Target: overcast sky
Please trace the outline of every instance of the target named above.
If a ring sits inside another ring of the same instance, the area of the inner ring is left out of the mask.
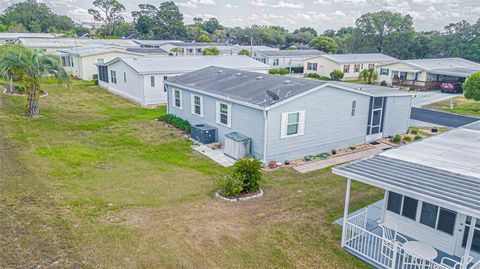
[[[480,16],[480,0],[175,0],[174,2],[179,6],[184,16],[186,23],[190,23],[193,17],[200,17],[205,18],[216,17],[225,26],[245,26],[253,24],[264,25],[281,25],[291,30],[303,26],[311,26],[321,33],[326,29],[337,29],[343,26],[353,26],[356,18],[363,13],[382,10],[387,10],[409,14],[414,18],[415,28],[419,30],[440,30],[450,22],[455,22],[465,19],[471,22],[478,20]],[[92,21],[86,9],[92,6],[92,0],[37,0],[50,6],[54,12],[70,16],[76,21]],[[138,3],[149,3],[158,6],[161,0],[119,0],[127,9],[126,15],[129,20],[131,17],[130,12],[138,9]],[[22,0],[0,0],[0,10],[4,9],[12,3]]]

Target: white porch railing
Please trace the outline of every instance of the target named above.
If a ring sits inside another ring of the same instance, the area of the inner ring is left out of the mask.
[[[384,268],[401,269],[451,269],[451,267],[438,263],[432,260],[427,260],[407,251],[398,243],[392,243],[391,241],[366,230],[366,226],[368,213],[366,209],[365,210],[352,216],[348,217],[345,223],[345,238],[343,238],[344,247],[354,253],[369,260],[378,265]]]

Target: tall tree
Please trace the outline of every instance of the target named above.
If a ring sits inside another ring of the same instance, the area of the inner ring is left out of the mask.
[[[74,29],[76,26],[72,19],[66,16],[60,16],[52,12],[50,8],[43,3],[38,3],[35,1],[27,1],[10,5],[5,10],[2,17],[2,23],[8,26],[9,30],[14,31],[20,31],[25,30],[31,32],[48,32],[48,30],[64,31]]]
[[[42,51],[29,49],[24,47],[16,46],[12,46],[11,49],[4,50],[0,55],[0,76],[5,77],[11,76],[12,74],[16,77],[21,77],[23,85],[26,91],[27,97],[26,114],[31,117],[38,116],[39,110],[39,100],[41,92],[40,82],[41,78],[48,77],[56,77],[60,83],[68,83],[69,77],[61,65],[59,57],[54,55],[47,54]]]
[[[114,31],[115,26],[120,23],[125,21],[122,13],[125,11],[125,6],[116,0],[94,0],[93,4],[95,8],[88,9],[88,13],[93,16],[94,20],[103,22],[105,24],[104,29],[104,35],[112,35]]]
[[[209,33],[210,34],[212,34],[217,30],[221,29],[222,27],[218,19],[214,18],[210,18],[209,20],[203,22],[203,29]]]
[[[152,5],[139,5],[140,11],[136,11],[132,12],[135,27],[143,37],[158,39],[184,39],[187,35],[187,29],[183,22],[183,15],[176,4],[172,1],[168,1],[160,4],[159,8]]]
[[[413,31],[413,18],[409,15],[404,15],[387,11],[380,11],[375,13],[367,13],[360,16],[356,21],[356,28],[362,41],[375,49],[376,52],[381,53],[383,49],[384,39],[395,32]]]
[[[326,53],[335,53],[338,51],[339,47],[335,40],[332,38],[324,36],[319,36],[309,42],[308,45],[318,50],[322,51]]]
[[[465,98],[470,99],[472,99],[476,101],[480,101],[480,72],[479,72],[469,76],[466,81],[463,85],[463,88],[465,92]]]

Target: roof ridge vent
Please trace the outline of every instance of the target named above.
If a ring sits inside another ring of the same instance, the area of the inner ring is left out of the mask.
[[[217,73],[223,73],[224,70],[219,69],[218,71],[217,69]]]
[[[287,84],[291,84],[292,82],[292,80],[286,80],[282,83]]]
[[[256,80],[261,80],[265,77],[261,76],[258,76],[257,75]]]

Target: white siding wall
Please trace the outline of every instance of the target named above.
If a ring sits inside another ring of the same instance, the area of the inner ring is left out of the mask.
[[[387,98],[385,115],[383,133],[384,136],[392,136],[398,134],[403,134],[407,132],[409,124],[410,116],[410,108],[412,97],[410,96],[402,96],[400,97],[389,97]]]
[[[108,90],[112,92],[120,95],[138,103],[144,105],[144,100],[143,85],[141,77],[138,73],[123,62],[119,61],[108,66],[108,75],[109,81],[108,86]],[[116,71],[117,83],[115,84],[111,82],[111,72],[112,70]],[[126,84],[124,81],[124,72],[126,72],[127,80]]]
[[[268,133],[267,156],[267,161],[274,160],[279,161],[290,160],[312,154],[316,154],[359,144],[365,142],[370,97],[365,95],[355,93],[337,89],[332,87],[327,87],[282,105],[273,109],[268,112]],[[281,138],[281,113],[299,111],[305,109],[305,124],[304,135],[287,138]],[[356,100],[356,116],[351,116],[352,101]]]

